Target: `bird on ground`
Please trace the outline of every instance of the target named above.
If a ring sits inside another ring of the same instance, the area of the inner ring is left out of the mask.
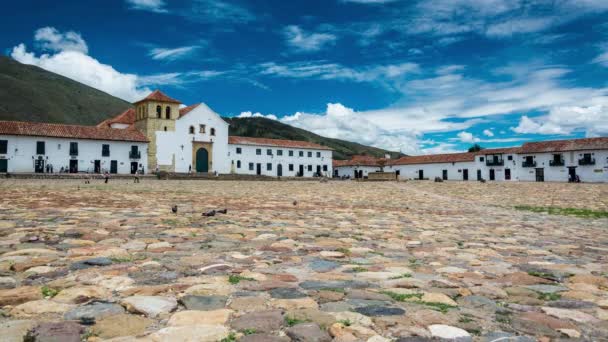
[[[178,210],[178,209],[177,205],[174,205],[171,209],[174,214],[177,214]]]

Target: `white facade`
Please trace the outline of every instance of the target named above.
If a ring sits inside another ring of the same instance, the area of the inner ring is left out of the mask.
[[[333,173],[334,177],[342,177],[357,178],[356,172],[362,171],[362,175],[364,178],[368,176],[369,173],[377,172],[381,171],[381,167],[377,166],[338,166]],[[392,172],[392,170],[385,166],[385,171]]]
[[[229,144],[229,151],[230,169],[232,173],[240,174],[291,177],[310,177],[319,176],[330,177],[332,174],[332,150],[326,150],[307,148],[287,147],[266,145],[262,144],[258,145],[254,145],[249,144]]]
[[[550,153],[520,154],[518,162],[521,166],[526,157],[532,157],[533,163],[528,167],[520,167],[518,175],[520,180],[527,181],[536,181],[537,169],[542,169],[543,176],[545,181],[568,181],[571,172],[579,177],[582,182],[608,182],[608,150],[587,150],[585,151],[574,151]],[[564,166],[552,166],[555,154],[561,154]],[[594,163],[585,163],[585,153],[588,159]]]
[[[456,162],[452,163],[440,163],[418,164],[396,165],[392,165],[385,167],[385,171],[392,172],[397,172],[399,179],[405,179],[409,180],[418,179],[428,179],[432,180],[438,177],[447,180],[474,180],[475,172],[475,166],[473,162]]]
[[[211,146],[210,156],[211,162],[208,172],[213,173],[225,174],[230,172],[230,163],[228,159],[228,129],[229,125],[216,113],[204,104],[201,104],[183,116],[176,120],[175,131],[156,131],[157,163],[161,166],[172,165],[175,161],[175,172],[181,173],[196,172],[195,155],[196,143],[202,143],[207,146]]]
[[[0,141],[7,141],[6,153],[0,153],[1,164],[6,163],[6,172],[19,173],[47,172],[47,166],[52,165],[54,174],[60,172],[62,168],[78,172],[101,173],[108,172],[123,174],[129,174],[136,165],[136,171],[148,164],[146,155],[147,143],[137,142],[78,139],[13,135],[0,135]],[[77,143],[77,156],[70,153],[71,143]],[[108,157],[102,154],[103,145],[107,145]],[[130,154],[134,145],[140,153]],[[39,142],[43,142],[44,151],[38,150]]]

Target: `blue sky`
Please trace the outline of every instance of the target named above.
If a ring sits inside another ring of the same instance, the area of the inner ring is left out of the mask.
[[[21,1],[4,4],[6,14],[0,24],[0,39],[4,53],[21,62],[36,65],[71,78],[132,102],[156,87],[187,104],[205,102],[218,113],[228,116],[265,116],[330,137],[339,138],[413,154],[462,151],[476,142],[485,147],[514,146],[532,140],[608,135],[608,1],[604,0],[291,0],[183,0]]]

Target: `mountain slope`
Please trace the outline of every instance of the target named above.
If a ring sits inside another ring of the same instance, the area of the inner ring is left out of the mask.
[[[34,66],[22,64],[8,57],[0,56],[0,119],[26,121],[91,125],[97,124],[110,116],[115,115],[129,108],[131,104],[108,94],[70,79]]]
[[[307,141],[330,147],[335,150],[333,154],[334,159],[348,159],[353,155],[364,154],[378,157],[382,157],[387,153],[391,153],[391,157],[395,158],[401,155],[397,152],[391,152],[378,148],[338,139],[327,138],[302,129],[287,125],[278,121],[260,117],[246,118],[237,118],[223,117],[230,125],[229,134],[237,136],[258,137],[279,139],[300,140]]]
[[[0,56],[0,120],[6,120],[93,125],[116,115],[133,106],[127,102],[75,81],[35,66],[25,65],[4,56]],[[231,124],[229,134],[252,137],[286,139],[307,141],[334,148],[334,159],[346,159],[353,155],[364,154],[381,157],[388,151],[342,140],[326,138],[305,130],[293,127],[280,122],[263,118],[227,118],[225,120]],[[392,153],[392,157],[397,157],[398,153]]]

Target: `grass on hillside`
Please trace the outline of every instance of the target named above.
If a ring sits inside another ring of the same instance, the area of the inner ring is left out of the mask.
[[[588,209],[572,208],[546,207],[539,207],[523,205],[521,206],[515,206],[516,210],[528,211],[540,213],[545,213],[553,215],[564,215],[581,217],[586,218],[608,218],[608,211],[600,211]]]

